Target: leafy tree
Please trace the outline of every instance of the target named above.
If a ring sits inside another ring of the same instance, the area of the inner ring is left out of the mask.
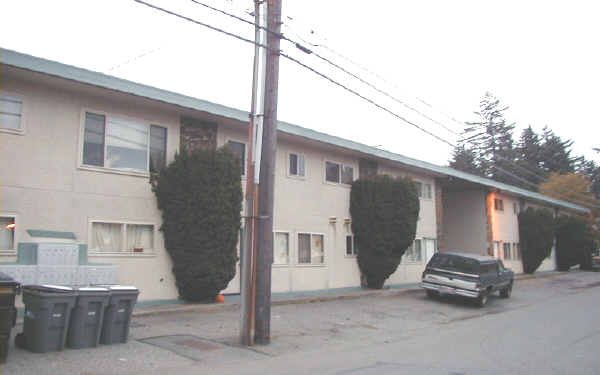
[[[590,209],[590,214],[581,218],[587,222],[590,228],[590,232],[593,239],[600,242],[600,202],[592,191],[592,183],[588,177],[580,173],[574,173],[564,174],[552,173],[547,181],[539,185],[540,189],[543,194],[559,199],[567,201]]]
[[[359,250],[357,258],[359,267],[368,287],[378,289],[382,288],[385,281],[397,268],[405,251],[414,241],[420,205],[416,189],[412,180],[408,178],[395,178],[385,175],[380,175],[374,177],[353,181],[350,197],[350,211],[352,218],[352,228],[355,238],[355,244]]]
[[[525,210],[520,212],[518,218],[520,245],[522,255],[523,269],[525,273],[532,274],[551,253],[555,235],[555,225],[553,216],[550,211],[542,209],[534,209],[530,207]]]
[[[240,212],[242,199],[241,178],[241,170],[239,161],[229,150],[223,149],[215,151],[197,150],[189,152],[184,149],[172,163],[151,178],[152,189],[156,196],[158,207],[162,212],[162,225],[160,229],[164,235],[166,249],[171,257],[178,290],[182,299],[189,301],[213,301],[218,293],[223,290],[235,275],[237,258],[236,248],[241,220]]]

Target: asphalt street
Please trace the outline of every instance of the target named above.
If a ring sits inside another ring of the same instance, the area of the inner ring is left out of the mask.
[[[430,300],[422,290],[394,295],[364,297],[359,299],[275,306],[272,310],[272,342],[269,346],[238,347],[239,311],[201,312],[185,312],[135,318],[132,324],[130,341],[125,344],[41,354],[36,354],[12,347],[3,374],[66,374],[89,375],[145,374],[401,374],[600,374],[600,302],[600,273],[573,272],[550,277],[517,281],[511,299],[491,298],[483,309],[463,300],[446,298]]]

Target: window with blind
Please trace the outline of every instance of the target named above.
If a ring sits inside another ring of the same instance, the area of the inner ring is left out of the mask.
[[[157,172],[166,165],[166,150],[167,128],[150,124],[140,121],[102,114],[85,112],[84,139],[82,161],[83,165],[137,172]]]
[[[22,110],[23,102],[19,97],[7,94],[0,93],[0,129],[3,129],[11,131],[19,132],[23,130],[22,121]]]

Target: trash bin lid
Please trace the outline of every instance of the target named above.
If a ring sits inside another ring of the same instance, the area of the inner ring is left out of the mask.
[[[53,293],[74,292],[74,289],[70,287],[64,286],[45,284],[43,285],[31,285],[23,286],[23,290],[32,291],[49,292]]]
[[[76,289],[79,291],[88,291],[95,292],[93,291],[102,292],[108,292],[109,290],[108,288],[104,287],[99,287],[95,286],[93,287],[81,287]]]
[[[138,288],[134,286],[114,285],[95,285],[95,287],[102,287],[110,289],[108,290],[121,291],[136,291],[139,289]]]
[[[0,272],[0,285],[5,286],[19,286],[20,284],[19,282],[15,280],[10,276],[4,273]]]

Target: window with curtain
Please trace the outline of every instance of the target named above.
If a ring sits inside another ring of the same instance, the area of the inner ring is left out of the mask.
[[[119,252],[128,253],[152,253],[154,250],[154,225],[148,224],[117,223],[111,222],[92,222],[89,241],[90,251],[102,253],[102,252],[111,253]]]
[[[4,129],[15,130],[17,131],[22,130],[22,102],[19,98],[9,95],[0,93],[0,128]]]
[[[126,226],[127,251],[139,253],[147,253],[153,251],[154,235],[154,225],[128,224]]]
[[[118,252],[123,250],[122,243],[122,224],[114,223],[94,222],[92,225],[92,231],[89,243],[91,251],[106,252]]]
[[[121,170],[138,172],[157,171],[166,164],[166,139],[167,133],[166,128],[135,120],[86,112],[85,119],[83,154],[82,160],[84,165],[96,166]]]
[[[298,264],[324,264],[324,236],[319,234],[299,233],[298,236]]]
[[[289,264],[289,233],[281,232],[275,232],[274,255],[274,264]]]
[[[7,216],[0,216],[0,251],[15,250],[15,240],[14,231],[15,217]]]

